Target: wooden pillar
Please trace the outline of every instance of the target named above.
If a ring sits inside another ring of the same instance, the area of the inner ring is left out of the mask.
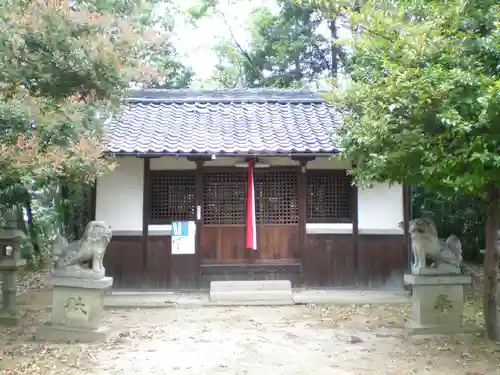
[[[359,190],[356,185],[352,185],[351,190],[352,188],[352,230],[353,252],[353,263],[357,281],[359,285],[360,272],[363,272],[363,267],[360,267],[360,257],[361,257],[359,245],[359,201],[358,196]]]
[[[361,257],[359,243],[359,189],[356,184],[352,184],[351,189],[352,199],[351,203],[352,215],[352,232],[353,254],[353,262],[354,270],[356,277],[356,282],[360,285],[360,277],[362,277],[359,272],[364,272],[363,268],[360,261]],[[356,169],[356,164],[352,164],[352,169]]]
[[[142,270],[142,282],[147,284],[148,252],[148,231],[150,216],[150,209],[151,211],[150,202],[150,187],[151,182],[150,175],[150,158],[145,157],[143,161],[143,205],[142,228],[142,262],[141,266]]]
[[[409,222],[411,218],[411,189],[410,185],[404,184],[402,189],[403,209],[403,222],[404,242],[404,246],[403,251],[408,254],[408,267],[407,271],[411,273],[412,255],[411,244],[411,240],[409,230]]]
[[[299,226],[300,258],[303,266],[302,269],[306,268],[307,258],[307,234],[306,230],[307,218],[307,163],[315,159],[315,157],[301,156],[292,156],[291,159],[299,162],[298,185],[297,189],[298,191],[298,204]]]
[[[201,256],[200,252],[201,248],[201,234],[203,223],[203,212],[204,190],[204,181],[203,167],[205,160],[199,158],[196,162],[197,169],[196,170],[196,236],[196,259],[198,271],[197,276],[196,282],[198,286],[200,286],[201,272]]]
[[[306,167],[307,163],[307,160],[301,159],[300,162],[300,168],[298,176],[298,205],[299,225],[300,257],[302,262],[306,262],[307,248],[307,235],[306,231],[307,211],[307,171]]]
[[[195,282],[197,287],[201,287],[201,246],[204,214],[203,210],[204,200],[204,163],[212,159],[212,157],[207,155],[194,155],[187,157],[187,160],[196,164],[195,180],[196,218],[196,242],[195,246],[196,252],[194,259],[196,269]]]

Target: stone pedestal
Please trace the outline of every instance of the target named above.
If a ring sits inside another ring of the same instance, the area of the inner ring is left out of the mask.
[[[459,333],[475,331],[477,327],[465,326],[463,322],[464,298],[464,285],[469,284],[473,281],[470,276],[460,275],[424,276],[408,274],[404,276],[405,283],[412,286],[412,315],[411,320],[407,325],[408,332],[414,334],[437,333]]]
[[[53,286],[52,316],[51,321],[38,328],[35,337],[38,340],[55,341],[74,341],[83,342],[106,341],[109,335],[109,331],[104,327],[100,326],[104,308],[104,296],[105,290],[111,287],[113,280],[110,276],[98,280],[94,279],[88,279],[64,277],[57,277],[51,276],[46,283]]]

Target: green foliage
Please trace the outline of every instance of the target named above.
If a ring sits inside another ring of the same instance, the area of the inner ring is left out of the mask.
[[[194,7],[189,8],[188,13],[192,18],[195,21],[201,19],[201,18],[211,14],[215,9],[216,11],[218,4],[219,6],[219,0],[199,0],[197,4],[196,3]]]
[[[500,6],[493,0],[475,2],[424,0],[369,1],[357,12],[353,13],[351,24],[357,26],[351,44],[354,53],[346,66],[352,80],[350,86],[332,93],[331,98],[345,113],[345,123],[341,130],[341,144],[344,157],[357,166],[352,172],[358,185],[366,185],[376,181],[417,184],[436,189],[451,203],[455,202],[453,194],[472,197],[486,206],[483,310],[488,339],[499,341],[497,294],[499,258],[496,240],[500,221],[500,75]],[[454,218],[442,217],[441,226]],[[462,215],[468,212],[465,207],[461,207]]]
[[[265,8],[256,9],[252,15],[252,20],[248,28],[251,34],[251,40],[248,47],[241,41],[235,39],[230,31],[231,37],[220,42],[216,49],[219,61],[213,76],[213,80],[225,88],[240,87],[257,87],[300,88],[312,83],[323,81],[336,74],[338,66],[336,59],[343,54],[342,48],[332,49],[331,38],[335,39],[336,27],[326,33],[321,31],[321,27],[330,26],[331,21],[320,6],[305,6],[286,0],[277,0],[279,11],[275,14],[271,9]],[[201,0],[197,8],[191,12],[194,19],[220,13],[224,17],[218,8],[219,2],[211,0]]]
[[[70,9],[59,3],[50,4],[32,1],[2,0],[0,16],[0,118],[2,125],[0,136],[0,172],[5,183],[17,182],[28,190],[38,188],[61,178],[87,182],[109,169],[109,163],[100,157],[103,118],[119,103],[120,96],[130,81],[142,78],[143,73],[135,68],[138,62],[136,50],[142,44],[152,43],[132,31],[131,25],[116,18],[114,14],[94,13],[89,4],[77,4],[77,9]],[[133,41],[129,36],[137,36],[137,42]]]
[[[0,118],[2,126],[0,133],[0,173],[5,180],[19,183],[29,190],[62,180],[87,183],[109,170],[112,164],[101,156],[102,147],[103,123],[119,106],[122,95],[132,82],[139,85],[171,85],[177,87],[185,84],[190,78],[181,65],[167,56],[174,53],[165,32],[158,32],[157,22],[151,12],[152,4],[146,1],[75,1],[69,9],[64,2],[47,3],[34,1],[2,0],[0,14]]]
[[[485,241],[484,230],[486,219],[486,207],[483,200],[474,196],[469,196],[462,193],[448,194],[444,191],[437,189],[430,190],[421,185],[413,186],[412,193],[413,217],[429,217],[434,219],[440,237],[447,238],[453,234],[459,236],[462,244],[464,260],[476,262],[482,260],[481,249],[485,249]]]
[[[488,184],[500,184],[500,109],[500,86],[498,62],[500,58],[499,27],[499,8],[495,1],[485,1],[479,4],[431,1],[401,1],[396,4],[368,3],[352,17],[352,24],[358,25],[359,34],[350,42],[355,53],[347,67],[353,82],[347,89],[334,93],[332,98],[346,113],[345,125],[342,130],[342,147],[345,157],[359,165],[353,172],[358,183],[362,184],[374,181],[393,181],[430,186],[448,187],[450,192],[457,191],[482,196]]]
[[[305,82],[310,82],[318,78],[331,75],[332,64],[331,59],[331,41],[325,36],[318,32],[318,28],[326,21],[314,8],[308,8],[292,4],[288,1],[280,1],[280,11],[276,16],[267,9],[262,9],[255,12],[253,16],[252,39],[250,50],[250,60],[253,63],[244,65],[247,84],[252,87],[268,87],[289,88]]]
[[[52,243],[57,229],[60,222],[55,214],[54,208],[52,202],[54,193],[49,191],[46,191],[37,193],[35,198],[30,200],[29,204],[24,207],[23,212],[27,219],[24,230],[26,234],[21,244],[21,251],[22,255],[27,261],[29,267],[33,269],[39,266],[45,265],[50,253]]]
[[[167,38],[172,22],[167,16],[159,21],[152,9],[160,2],[138,0],[72,1],[70,6],[66,1],[0,0],[0,211],[13,206],[32,209],[32,220],[25,229],[28,237],[23,246],[25,253],[42,252],[62,219],[54,210],[54,195],[59,185],[66,185],[86,192],[98,176],[108,172],[114,167],[113,160],[102,155],[103,148],[102,141],[105,131],[104,123],[120,106],[122,97],[132,82],[135,86],[176,87],[186,86],[193,74],[178,61],[175,51]],[[89,200],[75,201],[77,194],[71,196],[71,208],[72,220],[82,216]]]

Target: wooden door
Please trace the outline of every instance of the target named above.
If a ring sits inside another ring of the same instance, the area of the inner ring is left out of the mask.
[[[257,229],[257,244],[260,262],[283,262],[300,259],[300,241],[298,195],[298,168],[272,170],[274,169],[256,170],[255,176],[256,211]]]
[[[194,171],[157,170],[150,172],[150,212],[149,224],[155,224],[159,225],[170,224],[174,221],[196,221],[196,180]],[[158,236],[149,232],[146,275],[148,279],[148,284],[155,287],[184,288],[197,288],[199,275],[198,254],[172,254],[171,244],[172,240],[171,235],[164,235]]]
[[[202,220],[200,226],[200,259],[202,264],[219,263],[247,263],[248,254],[245,248],[245,208],[247,185],[247,173],[245,169],[229,168],[224,169],[218,168],[208,168],[204,171],[203,180],[203,199]]]

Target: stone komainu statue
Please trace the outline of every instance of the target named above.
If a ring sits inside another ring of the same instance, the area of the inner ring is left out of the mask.
[[[87,224],[82,238],[76,241],[68,243],[67,239],[58,234],[52,247],[52,257],[54,264],[54,270],[53,274],[62,276],[77,277],[102,278],[105,274],[105,270],[103,264],[103,260],[106,249],[111,239],[112,235],[110,227],[105,223],[101,221],[92,221]],[[91,269],[82,266],[83,262],[90,261],[93,263]]]
[[[412,273],[416,274],[427,273],[432,273],[436,274],[443,273],[449,273],[453,274],[460,273],[460,267],[462,260],[462,246],[458,236],[452,235],[445,241],[438,238],[437,230],[434,221],[429,218],[418,218],[409,221],[409,232],[411,236],[412,244],[412,250],[414,255],[415,261],[412,268]],[[426,258],[432,259],[433,263],[430,270],[426,266]],[[403,223],[400,223],[401,228]]]

